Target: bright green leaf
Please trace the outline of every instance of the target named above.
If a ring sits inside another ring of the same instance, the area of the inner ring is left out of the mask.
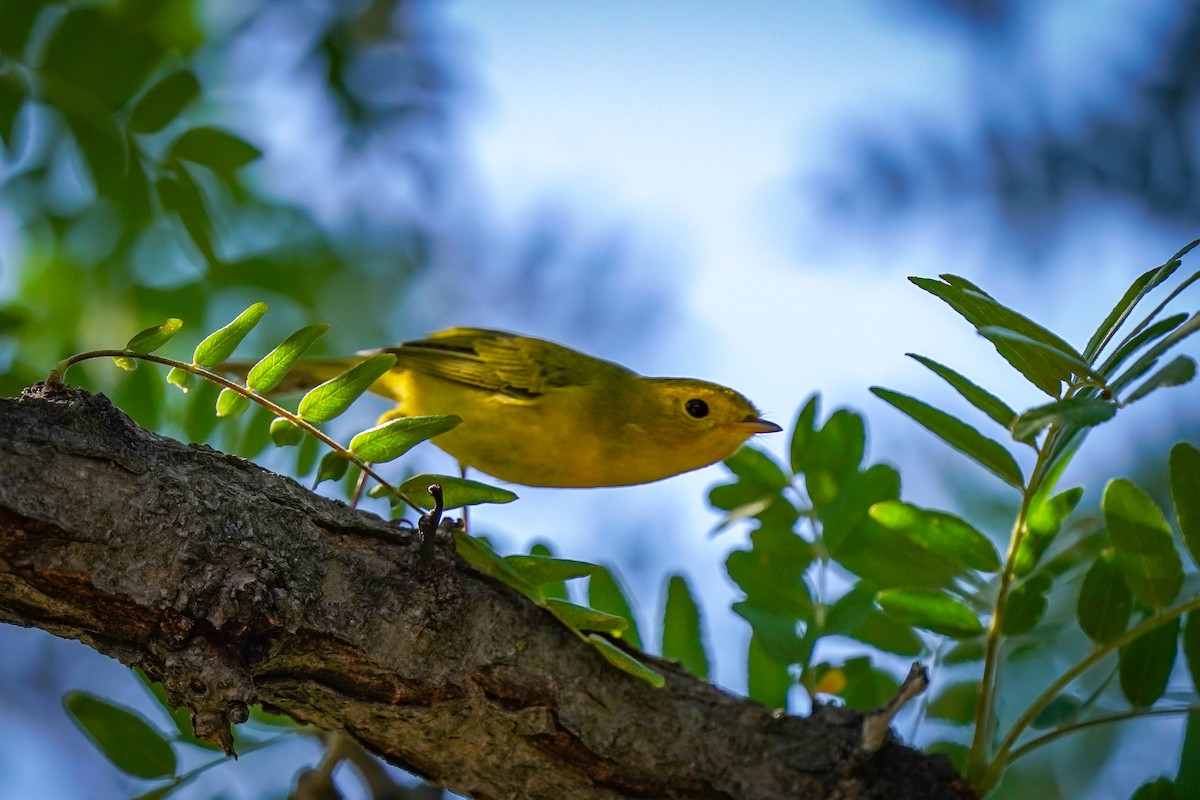
[[[129,340],[124,349],[128,351],[140,354],[147,354],[152,353],[161,347],[175,335],[183,326],[182,319],[170,318],[161,324],[149,327],[136,334]]]
[[[780,709],[786,711],[789,690],[794,683],[787,664],[776,659],[768,653],[759,641],[757,635],[751,635],[747,659],[748,692],[750,699],[769,709]]]
[[[195,382],[195,376],[191,373],[177,367],[172,367],[168,374],[166,379],[168,383],[175,386],[186,394]]]
[[[305,432],[289,420],[283,417],[277,417],[271,422],[269,430],[271,439],[277,447],[298,445],[303,439]]]
[[[262,318],[268,309],[265,303],[257,302],[250,306],[228,324],[206,337],[196,348],[193,358],[194,365],[211,368],[224,362],[232,355],[237,346]]]
[[[1077,601],[1077,615],[1080,626],[1090,639],[1099,644],[1110,642],[1127,629],[1132,606],[1132,596],[1119,568],[1114,553],[1108,550],[1095,560],[1085,576]]]
[[[595,609],[577,605],[557,598],[546,598],[545,603],[546,607],[562,622],[573,629],[579,631],[593,631],[613,634],[617,634],[624,630],[628,624],[624,618],[599,611]]]
[[[1017,577],[1025,577],[1037,566],[1046,550],[1057,536],[1063,524],[1076,507],[1083,494],[1083,487],[1077,487],[1049,497],[1049,484],[1044,483],[1035,495],[1026,518],[1026,532],[1019,546],[1014,566]]]
[[[145,779],[163,778],[174,774],[176,767],[176,756],[168,741],[139,715],[131,710],[90,694],[76,691],[67,693],[63,699],[64,708],[75,724],[85,733],[112,764],[128,774]]]
[[[1128,405],[1144,397],[1153,391],[1159,388],[1183,385],[1192,380],[1196,373],[1196,362],[1188,356],[1177,356],[1152,375],[1124,399],[1124,404]]]
[[[368,462],[383,463],[396,459],[418,444],[452,429],[462,422],[461,417],[454,415],[440,415],[436,416],[402,417],[394,419],[360,433],[352,438],[348,450]]]
[[[1113,402],[1097,398],[1071,397],[1025,411],[1014,421],[1012,429],[1013,437],[1018,440],[1030,439],[1050,425],[1065,426],[1091,427],[1107,421],[1115,415],[1117,408]]]
[[[959,373],[939,363],[920,355],[908,353],[908,357],[912,358],[928,368],[948,382],[961,396],[992,419],[1008,430],[1016,417],[1015,411],[1001,400],[972,382]]]
[[[599,565],[583,562],[538,555],[512,555],[504,557],[506,561],[529,582],[538,586],[592,575],[602,568]]]
[[[380,377],[395,365],[397,356],[392,353],[381,353],[370,357],[339,375],[310,390],[300,401],[298,415],[307,421],[315,423],[325,422],[339,416]]]
[[[247,387],[255,391],[265,393],[275,388],[282,380],[305,351],[321,336],[329,330],[329,324],[318,324],[302,328],[292,333],[280,344],[253,366],[247,376]]]
[[[1138,708],[1150,707],[1163,695],[1176,658],[1180,625],[1180,619],[1176,618],[1153,629],[1119,650],[1119,677],[1122,691],[1131,704]]]
[[[886,501],[872,505],[868,512],[874,520],[890,531],[906,536],[926,549],[936,553],[968,569],[989,572],[996,572],[1002,564],[994,543],[964,520],[949,513],[925,509],[899,501]]]
[[[870,391],[910,417],[951,446],[973,459],[1011,485],[1019,489],[1023,487],[1023,478],[1020,468],[1010,453],[999,443],[982,435],[973,427],[915,398],[879,387],[872,387]]]
[[[669,579],[662,631],[662,656],[680,661],[691,672],[698,677],[707,679],[709,672],[709,663],[703,642],[702,627],[699,610],[683,577],[675,574]]]
[[[177,117],[200,93],[200,86],[194,74],[187,70],[180,70],[166,76],[151,87],[135,104],[128,123],[130,130],[137,133],[151,133],[159,131]]]
[[[1124,478],[1108,482],[1102,501],[1102,506],[1117,562],[1130,589],[1138,600],[1156,609],[1162,609],[1177,596],[1183,581],[1182,563],[1166,520],[1153,499],[1133,483]]]
[[[984,629],[979,619],[969,607],[942,591],[918,588],[888,589],[877,594],[876,600],[886,613],[898,621],[953,638],[966,638],[980,634]]]
[[[443,490],[444,508],[448,509],[485,503],[500,504],[511,502],[517,499],[517,495],[510,491],[471,480],[454,477],[426,474],[420,474],[404,481],[398,488],[418,505],[427,509],[433,508],[433,499],[428,493],[428,487],[433,484],[440,484]]]
[[[249,399],[229,388],[223,388],[218,396],[216,404],[216,416],[223,418],[237,416],[246,410],[250,404]]]
[[[665,679],[662,675],[648,667],[629,654],[598,634],[588,634],[588,641],[614,666],[648,683],[656,688],[663,688],[665,684]]]
[[[528,581],[507,562],[482,541],[465,533],[457,527],[454,531],[454,541],[457,554],[471,566],[480,572],[512,588],[539,605],[546,605],[547,599],[538,587]]]
[[[1172,499],[1181,533],[1185,543],[1195,562],[1200,564],[1200,450],[1184,442],[1180,442],[1173,447],[1170,454],[1170,482]]]
[[[628,622],[628,627],[618,636],[635,648],[642,649],[642,641],[631,605],[626,594],[610,570],[601,566],[588,580],[588,602],[591,607],[623,618]]]

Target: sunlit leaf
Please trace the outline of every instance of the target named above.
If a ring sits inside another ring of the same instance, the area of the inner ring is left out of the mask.
[[[1001,565],[1000,557],[993,543],[985,536],[964,520],[949,513],[925,509],[898,501],[887,501],[873,505],[869,510],[870,516],[886,529],[906,536],[922,546],[972,570],[995,573]]]
[[[1153,391],[1159,388],[1183,385],[1192,380],[1196,373],[1196,362],[1188,356],[1177,356],[1153,374],[1137,388],[1124,399],[1124,404],[1128,405],[1144,397]]]
[[[223,129],[211,126],[200,126],[185,131],[170,146],[170,156],[204,165],[218,171],[232,171],[242,167],[260,158],[262,154],[260,150],[239,137]]]
[[[162,129],[173,120],[199,95],[200,86],[194,74],[187,70],[180,70],[166,76],[155,84],[138,100],[133,109],[128,123],[131,130],[138,133],[152,133]]]
[[[384,463],[399,457],[418,444],[452,429],[462,422],[462,418],[455,415],[439,415],[437,416],[400,417],[364,431],[353,437],[348,449],[367,462]]]
[[[247,386],[254,391],[265,393],[275,388],[282,380],[306,350],[320,337],[329,330],[329,324],[318,324],[302,328],[292,333],[280,344],[253,366],[247,376]]]
[[[787,664],[777,660],[764,649],[756,635],[751,635],[747,658],[747,672],[748,692],[750,699],[770,709],[787,709],[787,700],[789,691],[794,682]]]
[[[618,633],[624,630],[628,624],[624,618],[555,598],[547,598],[545,602],[546,607],[561,621],[573,629],[580,631],[593,631],[605,633]]]
[[[1044,483],[1031,502],[1026,519],[1026,532],[1019,545],[1014,566],[1015,575],[1022,577],[1028,575],[1037,565],[1048,547],[1056,538],[1063,524],[1076,507],[1083,494],[1083,487],[1076,487],[1053,496],[1049,496],[1048,484]]]
[[[210,367],[226,362],[238,345],[263,317],[267,310],[266,303],[257,302],[246,309],[228,324],[209,335],[199,343],[195,350],[193,361],[197,366]]]
[[[979,681],[968,680],[952,683],[940,688],[928,706],[927,712],[928,716],[956,725],[967,725],[974,721],[979,691]]]
[[[1148,707],[1162,697],[1176,658],[1180,628],[1180,620],[1176,618],[1153,629],[1119,650],[1119,677],[1122,690],[1129,702],[1136,707]]]
[[[1169,464],[1171,495],[1182,537],[1194,561],[1200,565],[1200,450],[1183,441],[1175,445],[1171,450]]]
[[[309,422],[318,423],[327,421],[340,415],[380,377],[395,365],[396,355],[392,353],[380,353],[370,357],[337,376],[310,390],[300,401],[298,415]]]
[[[168,384],[175,386],[183,392],[188,393],[195,381],[195,376],[191,373],[177,367],[172,367],[168,373],[166,379]]]
[[[973,427],[915,398],[879,387],[871,387],[871,392],[909,416],[955,449],[970,457],[1009,484],[1017,488],[1023,488],[1023,478],[1020,468],[1010,453],[998,442],[982,435]]]
[[[661,675],[598,634],[588,634],[588,640],[612,665],[648,683],[656,688],[661,688],[665,686],[665,678]]]
[[[504,557],[506,561],[527,580],[537,586],[592,575],[602,568],[598,565],[584,562],[537,555],[512,555]]]
[[[635,648],[641,649],[642,642],[630,601],[613,574],[606,567],[602,567],[591,575],[588,582],[588,602],[591,607],[623,618],[628,622],[628,627],[620,633],[619,637]]]
[[[270,424],[269,431],[271,439],[276,446],[291,446],[299,444],[304,436],[304,431],[297,426],[290,420],[283,417],[276,417]]]
[[[1134,596],[1143,603],[1157,609],[1163,608],[1177,596],[1183,581],[1182,563],[1166,519],[1151,497],[1126,478],[1108,482],[1101,503],[1116,556],[1116,562]]]
[[[223,418],[236,416],[242,413],[249,407],[250,403],[248,398],[228,388],[223,388],[218,396],[216,403],[216,416]]]
[[[139,715],[131,710],[90,694],[76,691],[67,693],[63,699],[64,708],[75,724],[84,732],[111,763],[122,771],[139,778],[150,779],[172,776],[176,768],[176,756],[168,741]]]
[[[702,626],[699,610],[683,577],[676,574],[669,579],[662,629],[662,656],[680,661],[695,676],[707,679],[709,672],[709,662],[703,642]]]
[[[433,508],[433,501],[428,492],[428,487],[433,484],[440,484],[443,490],[444,508],[448,509],[477,504],[503,504],[517,499],[517,495],[510,491],[471,480],[456,477],[425,474],[420,474],[407,479],[398,488],[418,505],[427,509]]]
[[[1007,429],[1011,426],[1016,416],[1015,411],[1001,400],[952,369],[919,354],[907,353],[908,357],[912,358],[928,368],[947,382],[965,399],[992,419]]]
[[[176,334],[184,326],[181,319],[171,318],[160,324],[149,327],[134,335],[127,343],[124,349],[135,353],[144,354],[152,353],[160,348]]]
[[[907,589],[902,588],[882,591],[877,595],[876,600],[884,611],[898,621],[953,638],[966,638],[983,633],[983,626],[973,611],[960,601],[939,590],[915,588]]]
[[[1080,626],[1090,639],[1101,644],[1110,642],[1127,629],[1132,606],[1132,596],[1117,564],[1115,554],[1109,550],[1094,561],[1085,576],[1077,601],[1077,615]]]

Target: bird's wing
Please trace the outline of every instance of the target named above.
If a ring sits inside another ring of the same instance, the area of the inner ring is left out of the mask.
[[[586,384],[592,376],[586,366],[595,359],[551,342],[487,329],[455,328],[436,333],[423,340],[412,341],[378,351],[396,353],[398,366],[486,390],[517,397],[530,398],[539,396],[549,389]]]

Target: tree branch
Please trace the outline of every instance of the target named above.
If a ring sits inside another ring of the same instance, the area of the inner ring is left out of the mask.
[[[466,566],[445,539],[423,557],[416,534],[309,492],[291,480],[204,446],[186,446],[140,429],[103,397],[60,386],[37,386],[19,400],[0,399],[0,620],[78,639],[164,682],[172,702],[191,708],[197,734],[230,745],[228,729],[255,701],[327,730],[343,730],[368,750],[439,785],[479,798],[957,798],[973,796],[943,758],[925,756],[890,739],[874,755],[861,752],[862,714],[824,706],[810,717],[779,716],[695,678],[671,662],[646,657],[668,680],[660,691],[614,668],[543,610]]]

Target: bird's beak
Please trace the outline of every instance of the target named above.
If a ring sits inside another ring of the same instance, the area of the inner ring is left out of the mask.
[[[745,420],[732,424],[736,427],[751,434],[781,432],[783,429],[778,425],[774,423],[755,416],[748,416]]]

